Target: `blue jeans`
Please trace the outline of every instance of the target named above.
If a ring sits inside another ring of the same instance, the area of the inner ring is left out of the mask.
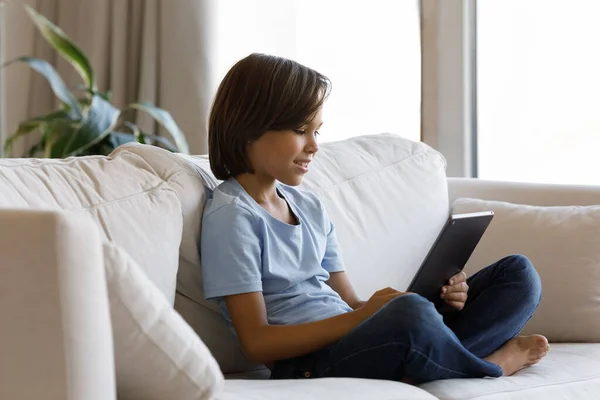
[[[390,302],[331,346],[307,355],[275,363],[271,375],[272,379],[327,377],[349,377],[394,380],[398,381],[407,379],[416,384],[442,379],[488,377],[500,377],[503,373],[501,366],[482,360],[517,335],[532,316],[541,299],[542,290],[539,276],[528,259],[521,255],[511,255],[485,268],[468,279],[469,297],[462,311],[438,309],[433,303],[416,294],[403,295]]]

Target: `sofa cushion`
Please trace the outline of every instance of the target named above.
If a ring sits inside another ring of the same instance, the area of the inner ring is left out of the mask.
[[[323,144],[311,165],[311,170],[300,187],[314,193],[322,200],[329,215],[335,226],[343,257],[349,276],[359,295],[366,299],[376,291],[390,285],[401,291],[406,289],[446,220],[449,213],[445,158],[426,144],[408,140],[390,133],[353,138],[345,141]]]
[[[198,247],[203,210],[206,199],[206,191],[215,187],[218,183],[210,171],[206,157],[195,157],[172,153],[158,147],[133,143],[129,143],[119,147],[119,151],[133,154],[144,159],[150,169],[167,184],[175,192],[180,203],[182,218],[182,234],[179,252],[179,266],[177,282],[177,291],[195,301],[199,301],[210,309],[218,312],[218,307],[212,302],[205,302],[202,294],[202,284],[200,270],[200,261]]]
[[[552,344],[548,355],[539,363],[531,367],[524,369],[509,377],[481,379],[457,379],[432,382],[420,386],[420,388],[427,391],[441,400],[517,400],[540,399],[548,400],[569,399],[597,399],[600,392],[600,344]]]
[[[540,306],[523,330],[524,334],[539,333],[545,335],[552,342],[568,342],[573,341],[600,342],[600,206],[576,206],[544,207],[462,198],[454,201],[453,212],[470,212],[494,210],[495,216],[468,263],[465,270],[469,275],[508,254],[523,254],[529,258],[541,277],[543,294]]]
[[[122,249],[111,243],[104,243],[103,250],[114,342],[117,394],[119,399],[131,399],[158,400],[171,399],[210,400],[222,385],[223,377],[216,361],[198,336],[171,306],[133,260]]]
[[[182,227],[181,207],[175,192],[142,158],[132,153],[118,149],[110,157],[96,156],[62,159],[0,159],[0,208],[26,208],[52,210],[64,209],[91,215],[97,223],[103,238],[115,242],[129,253],[172,304],[174,301],[178,253]]]
[[[175,298],[175,308],[202,339],[217,360],[223,372],[228,373],[265,369],[265,365],[259,365],[248,360],[244,355],[238,341],[233,335],[214,302],[205,300],[203,293],[198,246],[200,235],[202,213],[206,199],[206,191],[215,187],[218,183],[210,171],[208,159],[202,156],[190,156],[172,153],[156,147],[134,143],[130,143],[120,147],[121,151],[134,153],[146,160],[150,168],[164,180],[177,195],[180,202],[183,220],[182,235],[179,254],[179,267],[177,279],[177,292]]]

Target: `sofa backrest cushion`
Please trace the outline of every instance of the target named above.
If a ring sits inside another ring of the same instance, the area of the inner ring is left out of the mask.
[[[600,205],[590,206],[539,206],[459,197],[453,204],[454,212],[465,212],[494,211],[495,216],[465,268],[466,274],[471,275],[488,265],[510,254],[522,254],[529,258],[539,275],[542,283],[542,298],[539,307],[523,330],[523,334],[543,334],[552,342],[600,342],[600,250],[597,243],[600,233]]]
[[[170,303],[174,303],[179,246],[181,240],[182,220],[180,203],[175,191],[139,156],[120,148],[107,157],[96,156],[62,159],[0,159],[0,208],[20,208],[54,210],[62,209],[91,215],[96,222],[104,240],[114,242],[131,256],[166,297]]]
[[[301,187],[314,193],[322,200],[329,215],[335,226],[343,257],[350,278],[359,295],[366,299],[377,290],[390,286],[400,290],[406,289],[447,218],[449,210],[445,160],[441,154],[423,143],[411,141],[395,135],[383,134],[358,137],[348,140],[322,145]]]
[[[179,268],[177,276],[177,292],[175,298],[175,308],[179,313],[201,338],[218,362],[222,371],[228,373],[264,369],[264,366],[252,363],[245,357],[237,340],[233,335],[214,302],[205,300],[202,288],[202,278],[198,248],[200,235],[202,214],[206,200],[207,190],[212,190],[218,183],[210,171],[208,159],[202,156],[188,156],[180,154],[174,154],[152,146],[130,143],[119,148],[143,157],[152,168],[176,193],[180,202],[183,222],[179,258]]]

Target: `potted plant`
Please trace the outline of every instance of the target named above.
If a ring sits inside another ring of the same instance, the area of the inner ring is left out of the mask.
[[[110,92],[102,92],[98,90],[93,71],[87,57],[69,37],[57,26],[26,4],[26,10],[45,40],[65,59],[73,66],[83,80],[83,84],[74,91],[69,90],[63,80],[51,64],[42,59],[25,56],[6,63],[2,68],[14,63],[24,63],[45,77],[61,103],[60,108],[48,114],[34,117],[20,123],[16,131],[9,136],[5,143],[5,153],[10,154],[13,143],[20,138],[37,131],[41,136],[40,141],[27,150],[26,155],[30,157],[39,156],[51,158],[59,158],[97,154],[106,155],[120,145],[131,141],[158,146],[176,152],[189,153],[188,146],[184,136],[169,113],[149,103],[142,102],[130,104],[127,108],[121,110],[112,105]],[[143,132],[139,127],[125,118],[125,112],[132,109],[146,112],[169,132],[173,140]]]

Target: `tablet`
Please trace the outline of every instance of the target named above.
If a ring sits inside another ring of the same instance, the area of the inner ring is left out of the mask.
[[[421,295],[434,303],[439,303],[442,286],[447,285],[449,279],[463,269],[486,230],[494,215],[493,211],[450,215],[407,290]]]

